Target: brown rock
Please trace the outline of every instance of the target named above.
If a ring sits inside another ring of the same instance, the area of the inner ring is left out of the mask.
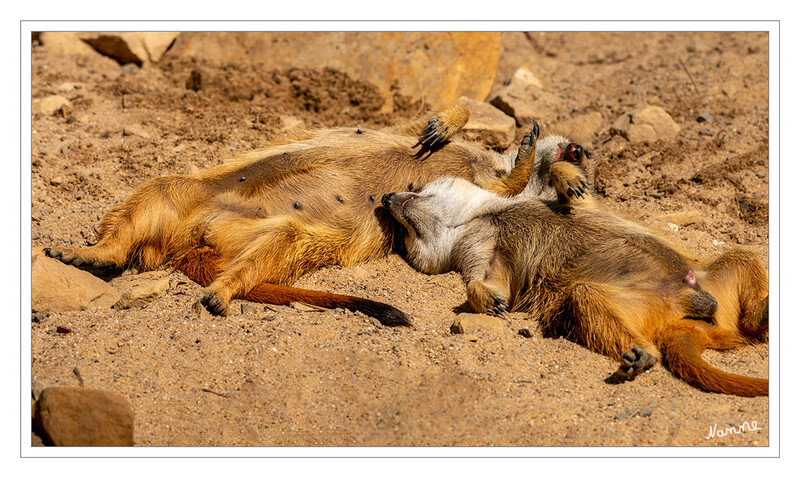
[[[686,226],[694,224],[703,224],[703,215],[698,211],[686,211],[684,212],[680,212],[657,216],[654,218],[657,220],[674,224],[680,226]]]
[[[37,250],[32,253],[32,284],[31,295],[33,312],[46,311],[58,311],[81,310],[95,308],[109,308],[121,298],[120,293],[105,282],[89,273],[47,257],[42,252]]]
[[[77,89],[81,88],[80,86],[70,82],[64,82],[64,83],[59,84],[58,91],[64,93],[69,93]]]
[[[591,146],[591,142],[594,135],[601,127],[604,123],[601,113],[597,112],[594,112],[583,115],[573,117],[553,125],[552,130],[577,142],[585,146]]]
[[[241,314],[250,314],[255,313],[255,308],[251,305],[246,303],[242,303],[241,306]]]
[[[328,309],[299,302],[291,302],[290,305],[293,308],[299,311],[310,312],[319,312],[328,310]]]
[[[42,32],[40,36],[40,40],[43,46],[50,52],[69,55],[73,54],[92,55],[99,55],[90,45],[81,40],[77,32]]]
[[[119,309],[139,308],[143,307],[164,295],[169,288],[170,284],[167,271],[153,271],[135,275],[117,277],[111,281],[111,285],[118,289],[122,293],[121,297],[112,307]]]
[[[282,130],[288,133],[295,132],[301,130],[305,127],[305,122],[301,119],[299,119],[293,116],[284,115],[280,117]]]
[[[214,320],[214,317],[199,300],[193,304],[192,309],[193,312],[196,317],[204,321],[209,320]]]
[[[666,111],[659,107],[651,106],[642,109],[629,116],[629,120],[624,117],[616,119],[613,127],[620,132],[632,143],[653,143],[657,141],[670,141],[674,140],[681,128],[670,116]]]
[[[518,334],[526,338],[532,338],[533,336],[529,329],[525,328],[521,328],[518,332]]]
[[[59,387],[44,389],[37,403],[34,423],[47,443],[57,446],[133,446],[134,412],[125,398],[118,394],[105,391],[68,387]]]
[[[43,390],[46,388],[42,382],[38,378],[34,377],[32,379],[32,397],[34,400],[38,400]]]
[[[519,82],[512,82],[495,96],[489,103],[515,119],[517,126],[526,126],[530,124],[530,118],[536,119],[542,126],[546,126],[547,119],[556,117],[564,102],[560,97],[550,92],[532,85]]]
[[[462,313],[457,316],[449,331],[454,334],[474,334],[479,332],[504,333],[507,329],[506,323],[501,319],[497,317],[481,314]]]
[[[542,89],[545,87],[542,82],[527,66],[522,66],[516,70],[510,82],[511,85],[524,88],[531,87]]]
[[[52,115],[59,114],[65,117],[73,108],[71,102],[65,97],[58,95],[53,95],[34,101],[38,103],[38,110],[44,115]]]
[[[505,149],[511,145],[515,137],[515,120],[489,104],[473,100],[466,97],[460,97],[458,102],[467,106],[470,111],[470,118],[461,131],[462,136],[468,140],[475,141],[494,148]]]
[[[133,136],[140,137],[148,140],[151,136],[141,125],[137,124],[130,124],[132,125],[127,125],[123,127],[123,136]]]
[[[221,63],[243,62],[262,63],[268,68],[286,69],[291,67],[320,69],[328,67],[341,71],[355,78],[371,82],[379,88],[387,99],[385,106],[391,112],[391,87],[396,84],[402,94],[424,99],[434,105],[457,100],[462,95],[482,101],[488,95],[494,80],[500,53],[501,33],[494,32],[220,32],[185,32],[178,37],[166,57],[193,57]]]
[[[176,32],[83,32],[78,34],[78,37],[97,51],[114,59],[122,65],[132,63],[140,66],[146,62],[157,62],[163,55],[180,33]]]
[[[731,97],[735,95],[738,91],[742,82],[737,80],[733,79],[724,83],[721,88],[722,93],[727,97]]]

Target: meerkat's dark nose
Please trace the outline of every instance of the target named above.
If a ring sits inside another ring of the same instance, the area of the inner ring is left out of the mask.
[[[395,194],[394,193],[390,193],[382,196],[381,200],[381,204],[386,207],[390,207],[390,205],[391,201]]]

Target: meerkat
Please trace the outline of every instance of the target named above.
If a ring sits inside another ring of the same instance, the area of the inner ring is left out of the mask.
[[[768,275],[755,254],[743,249],[733,249],[709,261],[685,254],[641,226],[602,210],[588,191],[582,172],[569,162],[555,162],[549,168],[558,197],[554,200],[541,200],[522,195],[506,199],[459,178],[439,178],[418,191],[385,194],[380,201],[406,229],[407,260],[420,271],[432,274],[458,270],[465,281],[468,303],[479,313],[502,314],[508,311],[524,311],[540,322],[546,335],[562,335],[594,351],[622,361],[618,370],[606,380],[611,383],[631,380],[663,358],[675,375],[704,390],[746,396],[768,395],[768,380],[733,375],[714,368],[700,357],[705,348],[723,350],[766,338],[768,323]]]
[[[562,151],[560,137],[543,138],[544,148],[536,148],[540,128],[535,122],[517,150],[504,155],[451,140],[469,118],[469,111],[463,104],[449,104],[422,117],[384,132],[351,127],[310,131],[196,174],[158,177],[139,186],[127,200],[111,209],[100,222],[98,243],[87,247],[44,247],[46,255],[91,271],[151,270],[165,265],[180,270],[205,288],[201,301],[212,314],[225,315],[233,298],[284,305],[294,301],[331,308],[341,307],[371,315],[386,325],[410,325],[411,317],[391,306],[372,300],[290,287],[302,275],[328,265],[350,266],[387,255],[395,242],[390,214],[377,206],[383,194],[401,189],[412,190],[442,176],[456,176],[506,197],[523,192],[555,198],[546,169]],[[591,163],[581,148],[579,155],[574,149],[566,158],[590,173]]]

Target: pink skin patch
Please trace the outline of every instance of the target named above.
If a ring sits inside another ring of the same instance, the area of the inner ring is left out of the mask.
[[[558,145],[556,150],[555,157],[555,162],[562,161],[563,159],[565,149],[561,146],[566,144],[567,143],[563,143]]]
[[[689,270],[684,280],[690,287],[695,288],[697,287],[697,281],[695,276],[692,270]]]
[[[417,198],[417,196],[409,196],[402,204],[401,208],[401,212],[404,214],[405,208],[408,202],[412,200]]]

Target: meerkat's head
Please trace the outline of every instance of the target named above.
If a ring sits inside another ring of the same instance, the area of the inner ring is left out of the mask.
[[[417,192],[402,192],[385,194],[380,201],[406,230],[405,242],[408,259],[416,268],[427,273],[439,273],[449,270],[451,251],[461,235],[461,230],[468,221],[485,209],[486,204],[499,199],[496,195],[479,187],[468,181],[457,178],[440,178],[428,184]]]
[[[591,153],[579,144],[571,141],[566,137],[558,135],[549,135],[538,140],[532,175],[523,194],[547,198],[555,198],[555,192],[550,186],[550,180],[549,169],[552,164],[559,161],[567,161],[577,165],[592,184],[594,175],[594,164]]]

